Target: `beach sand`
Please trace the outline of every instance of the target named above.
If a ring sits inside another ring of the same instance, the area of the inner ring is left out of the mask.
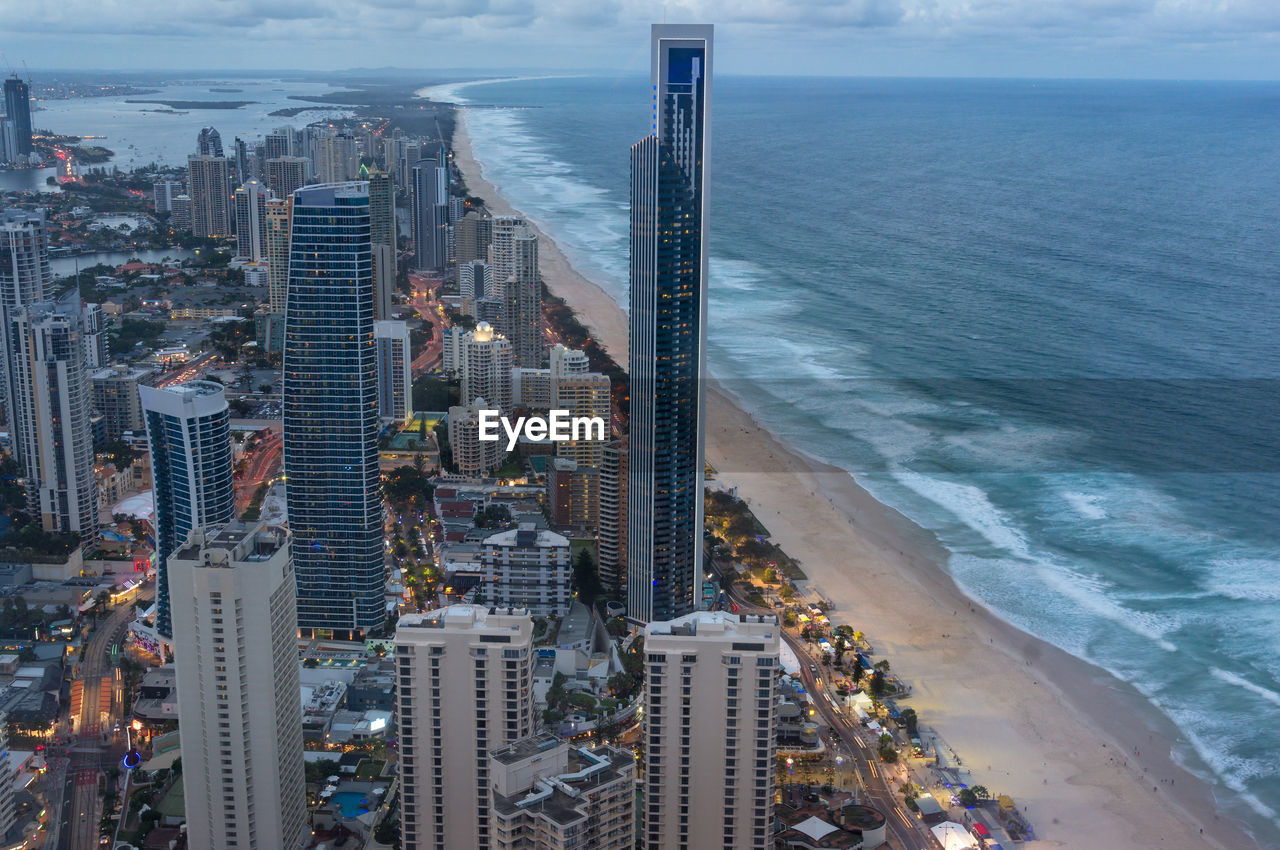
[[[1013,796],[1038,835],[1028,848],[1066,847],[1087,850],[1230,848],[1236,850],[1258,846],[1236,822],[1218,816],[1210,785],[1173,763],[1170,744],[1177,730],[1125,683],[1005,623],[968,599],[940,566],[947,555],[930,534],[878,502],[842,470],[810,460],[782,445],[723,393],[708,392],[707,458],[720,481],[735,487],[785,551],[800,562],[815,590],[835,603],[832,619],[866,632],[878,658],[889,658],[894,672],[915,688],[909,702],[925,726],[936,730],[981,785]],[[547,289],[566,301],[620,364],[626,367],[627,325],[625,314],[612,297],[572,268],[553,240],[540,230],[540,263]],[[473,195],[482,196],[496,215],[514,212],[472,157],[463,109],[454,140],[455,159]]]

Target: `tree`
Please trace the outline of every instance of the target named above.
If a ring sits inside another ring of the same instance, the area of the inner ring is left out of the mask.
[[[978,798],[973,789],[969,788],[964,788],[958,793],[958,798],[962,806],[966,808],[972,808],[978,805]]]
[[[985,786],[979,785],[974,785],[970,789],[978,800],[987,800],[991,799],[991,793]]]
[[[879,755],[882,761],[886,763],[895,763],[898,759],[898,754],[895,748],[889,744],[880,746]]]
[[[870,690],[873,696],[878,697],[882,696],[885,690],[885,676],[882,670],[877,669],[872,674],[870,682]]]
[[[918,720],[915,710],[911,708],[901,710],[900,719],[909,736],[914,736],[917,734]]]
[[[581,601],[588,606],[592,606],[603,590],[594,561],[588,549],[583,549],[578,555],[573,564],[572,581],[572,586]]]

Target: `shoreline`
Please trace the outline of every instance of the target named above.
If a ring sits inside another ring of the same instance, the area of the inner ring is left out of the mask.
[[[913,685],[912,703],[925,727],[933,728],[973,769],[974,780],[1015,798],[1040,838],[1026,847],[1243,848],[1259,846],[1235,819],[1218,818],[1213,784],[1176,764],[1171,752],[1179,731],[1132,687],[1104,671],[1014,627],[963,594],[944,567],[947,554],[933,535],[872,497],[847,472],[799,454],[765,431],[739,404],[713,385],[708,394],[707,458],[720,480],[733,486],[771,532],[772,540],[803,566],[810,586],[835,602],[835,618],[869,634],[879,655],[890,657],[894,672]],[[539,261],[549,290],[565,300],[615,360],[626,362],[627,325],[624,311],[608,293],[573,269],[555,241],[531,220],[543,243]],[[484,198],[495,215],[516,213],[471,154],[464,110],[459,110],[454,139],[455,160],[473,194]],[[1087,705],[1074,704],[1067,694],[1090,693]]]

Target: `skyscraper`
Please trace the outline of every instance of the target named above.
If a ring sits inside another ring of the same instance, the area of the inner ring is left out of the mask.
[[[220,134],[214,127],[202,128],[198,136],[197,145],[197,154],[201,156],[224,157],[224,151]]]
[[[376,320],[374,324],[374,334],[377,348],[378,370],[378,407],[380,420],[385,423],[403,424],[413,415],[410,337],[406,321],[388,320]]]
[[[329,183],[346,181],[356,176],[360,164],[354,137],[346,133],[331,133],[319,136],[315,140],[315,152],[313,162],[315,176],[322,182]]]
[[[488,260],[488,245],[492,240],[492,231],[493,219],[487,215],[483,215],[477,211],[473,210],[466,213],[455,225],[455,237],[457,261],[461,264],[474,260]]]
[[[266,258],[268,265],[268,279],[270,311],[280,316],[284,314],[287,289],[289,264],[289,249],[292,209],[292,196],[267,200],[265,204],[266,234]]]
[[[277,198],[288,198],[297,190],[306,184],[308,159],[296,156],[282,156],[267,159],[264,168],[267,186]]]
[[[268,160],[281,157],[290,156],[290,144],[291,134],[282,129],[277,129],[268,134],[264,138],[263,156],[264,160]]]
[[[156,631],[163,640],[174,638],[167,560],[193,529],[227,523],[233,519],[235,509],[228,405],[222,385],[201,380],[162,387],[138,386],[151,456],[157,560]]]
[[[266,258],[267,221],[266,204],[271,195],[270,191],[256,178],[250,178],[234,193],[234,204],[236,221],[237,255],[254,263],[263,262]]]
[[[652,32],[652,134],[631,147],[630,375],[628,617],[634,623],[673,619],[696,609],[701,569],[703,520],[705,357],[707,256],[705,250],[706,186],[712,63],[712,26],[654,25]]]
[[[162,179],[157,181],[153,185],[153,205],[156,212],[171,212],[173,198],[182,193],[184,188],[181,180]]]
[[[397,691],[402,805],[403,847],[407,850],[491,849],[489,753],[532,734],[534,728],[532,618],[527,610],[455,605],[422,614],[408,614],[400,619],[395,635],[395,654],[400,685]]]
[[[496,278],[503,302],[503,330],[512,341],[517,366],[535,368],[541,366],[545,349],[542,325],[542,286],[538,268],[538,237],[529,227],[522,226],[514,229],[510,237],[510,275]]]
[[[483,397],[492,408],[505,412],[510,411],[512,396],[511,386],[512,352],[510,343],[487,323],[481,322],[471,331],[464,334],[459,344],[459,357],[462,377],[460,401],[465,406]]]
[[[219,156],[198,155],[188,157],[188,189],[192,203],[192,231],[195,236],[206,237],[230,236],[232,232],[232,223],[229,160]]]
[[[672,621],[649,623],[645,637],[646,673],[644,715],[643,831],[646,847],[695,850],[711,847],[729,850],[766,850],[773,847],[772,820],[776,750],[776,682],[780,653],[779,623],[775,615],[737,615],[705,611],[692,613]]]
[[[397,269],[396,265],[397,233],[394,199],[394,186],[388,173],[376,170],[368,172],[371,218],[371,237],[373,248],[373,260],[375,284],[375,318],[380,319],[391,319],[391,296],[396,284]]]
[[[627,570],[628,472],[629,460],[626,438],[604,445],[599,480],[598,540],[598,573],[602,584],[609,594],[625,594],[627,587]]]
[[[52,275],[48,253],[48,236],[44,211],[0,210],[0,365],[4,366],[3,385],[10,432],[17,433],[14,409],[16,396],[15,381],[15,366],[11,363],[15,346],[12,336],[12,324],[18,313],[27,306],[50,300],[53,292]],[[22,447],[19,440],[12,440],[16,458],[22,462]]]
[[[283,400],[284,452],[289,520],[294,539],[299,624],[304,634],[353,639],[382,630],[384,619],[383,505],[379,472],[376,350],[373,331],[373,289],[369,195],[364,182],[310,186],[294,192],[286,315]]]
[[[98,527],[98,502],[90,421],[91,401],[79,291],[73,289],[60,302],[44,302],[22,308],[13,319],[10,359],[14,392],[11,417],[16,425],[14,442],[25,467],[30,514],[38,515],[45,531],[77,534],[85,544],[94,541]]]
[[[442,271],[447,261],[448,170],[445,164],[445,155],[442,150],[436,157],[420,159],[412,168],[412,220],[416,269],[426,271]]]
[[[284,528],[236,521],[223,526],[195,529],[170,558],[170,583],[175,624],[176,675],[182,748],[187,845],[191,850],[221,850],[234,847],[249,850],[300,850],[311,836],[306,824],[305,778],[296,633],[297,624],[289,536]]]
[[[5,79],[4,86],[5,107],[6,115],[13,123],[15,149],[11,154],[28,155],[34,152],[32,140],[32,129],[29,88],[27,83],[15,74]]]

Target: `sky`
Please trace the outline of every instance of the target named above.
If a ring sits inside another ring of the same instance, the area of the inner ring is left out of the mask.
[[[40,69],[173,70],[402,68],[447,76],[462,72],[632,71],[648,67],[647,24],[660,21],[716,23],[716,73],[964,77],[1094,77],[1186,79],[1280,79],[1280,0],[669,0],[288,0],[61,0],[33,5],[30,0],[0,0],[0,46],[10,66]]]

